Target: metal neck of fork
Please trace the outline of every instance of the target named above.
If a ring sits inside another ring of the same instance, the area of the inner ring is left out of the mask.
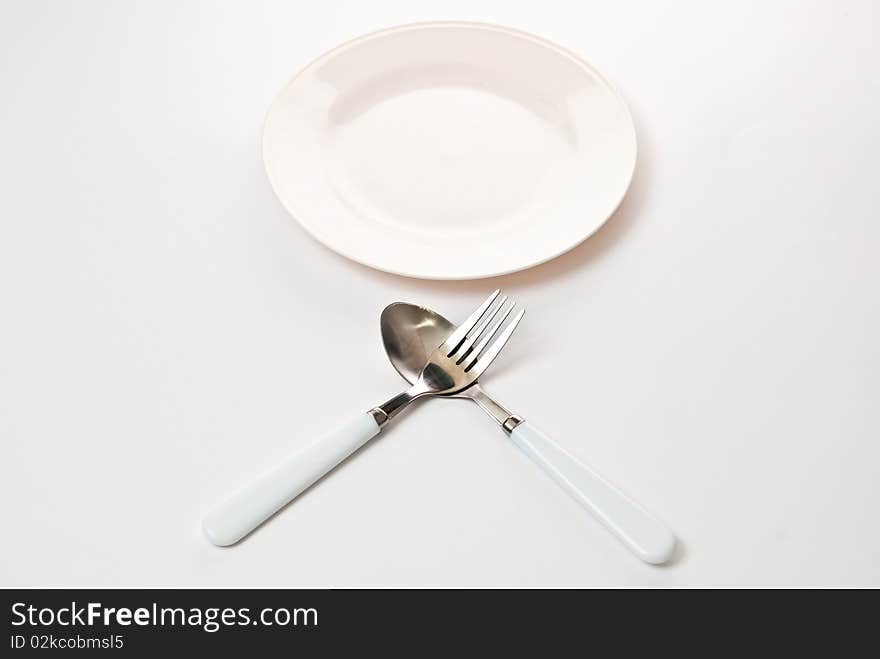
[[[396,396],[379,406],[369,411],[378,425],[381,426],[395,416],[413,401],[420,397],[429,393],[428,389],[418,382],[407,390]]]
[[[507,409],[485,394],[479,385],[475,384],[469,391],[469,397],[473,400],[486,412],[494,418],[504,431],[510,434],[516,426],[523,422],[523,418],[511,412]]]

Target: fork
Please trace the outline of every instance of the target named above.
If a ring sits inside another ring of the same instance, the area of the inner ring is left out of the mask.
[[[524,314],[522,307],[514,314],[517,305],[505,297],[499,298],[500,290],[496,290],[430,355],[417,380],[410,388],[364,414],[360,414],[328,433],[305,448],[289,456],[278,465],[234,493],[205,517],[202,524],[205,535],[215,545],[226,546],[236,543],[281,509],[377,434],[382,426],[415,400],[429,396],[455,394],[474,384],[505,346]]]

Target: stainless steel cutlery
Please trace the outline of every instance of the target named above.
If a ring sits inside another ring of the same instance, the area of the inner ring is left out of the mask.
[[[393,366],[411,385],[408,389],[379,406],[355,417],[288,458],[235,493],[204,518],[203,529],[210,542],[223,546],[236,543],[378,433],[382,426],[415,400],[430,396],[470,399],[478,404],[510,437],[513,443],[591,513],[643,561],[656,564],[669,561],[675,546],[675,537],[668,528],[621,492],[564,450],[520,416],[514,414],[487,395],[477,381],[504,347],[525,313],[496,289],[458,328],[433,310],[406,303],[395,303],[386,307],[381,316],[381,329],[384,346]]]

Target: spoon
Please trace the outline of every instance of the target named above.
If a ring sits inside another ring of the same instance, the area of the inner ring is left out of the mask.
[[[666,526],[589,468],[581,463],[521,417],[512,413],[485,393],[477,381],[469,387],[443,397],[472,399],[509,434],[514,444],[547,473],[569,494],[591,512],[641,560],[654,564],[664,563],[671,558],[675,545],[675,537]],[[412,304],[399,302],[387,306],[380,317],[381,331],[386,352],[393,366],[404,379],[411,383],[416,381],[427,357],[443,339],[457,329],[452,323],[435,311]]]
[[[381,405],[357,416],[321,437],[305,448],[289,456],[273,469],[263,474],[231,495],[204,518],[202,524],[205,535],[214,545],[227,546],[237,542],[256,528],[377,434],[382,426],[415,400],[425,397],[456,392],[474,384],[501,351],[523,316],[524,309],[514,314],[516,305],[505,296],[499,298],[500,290],[496,290],[477,308],[461,326],[440,337],[433,348],[422,353],[424,362],[417,370],[409,388]],[[344,364],[340,370],[341,379],[353,366]]]

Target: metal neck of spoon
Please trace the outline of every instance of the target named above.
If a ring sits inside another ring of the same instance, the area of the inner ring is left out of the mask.
[[[424,386],[421,382],[415,382],[410,388],[370,411],[379,426],[382,425],[395,416],[413,401],[420,397],[430,393],[430,390]]]

